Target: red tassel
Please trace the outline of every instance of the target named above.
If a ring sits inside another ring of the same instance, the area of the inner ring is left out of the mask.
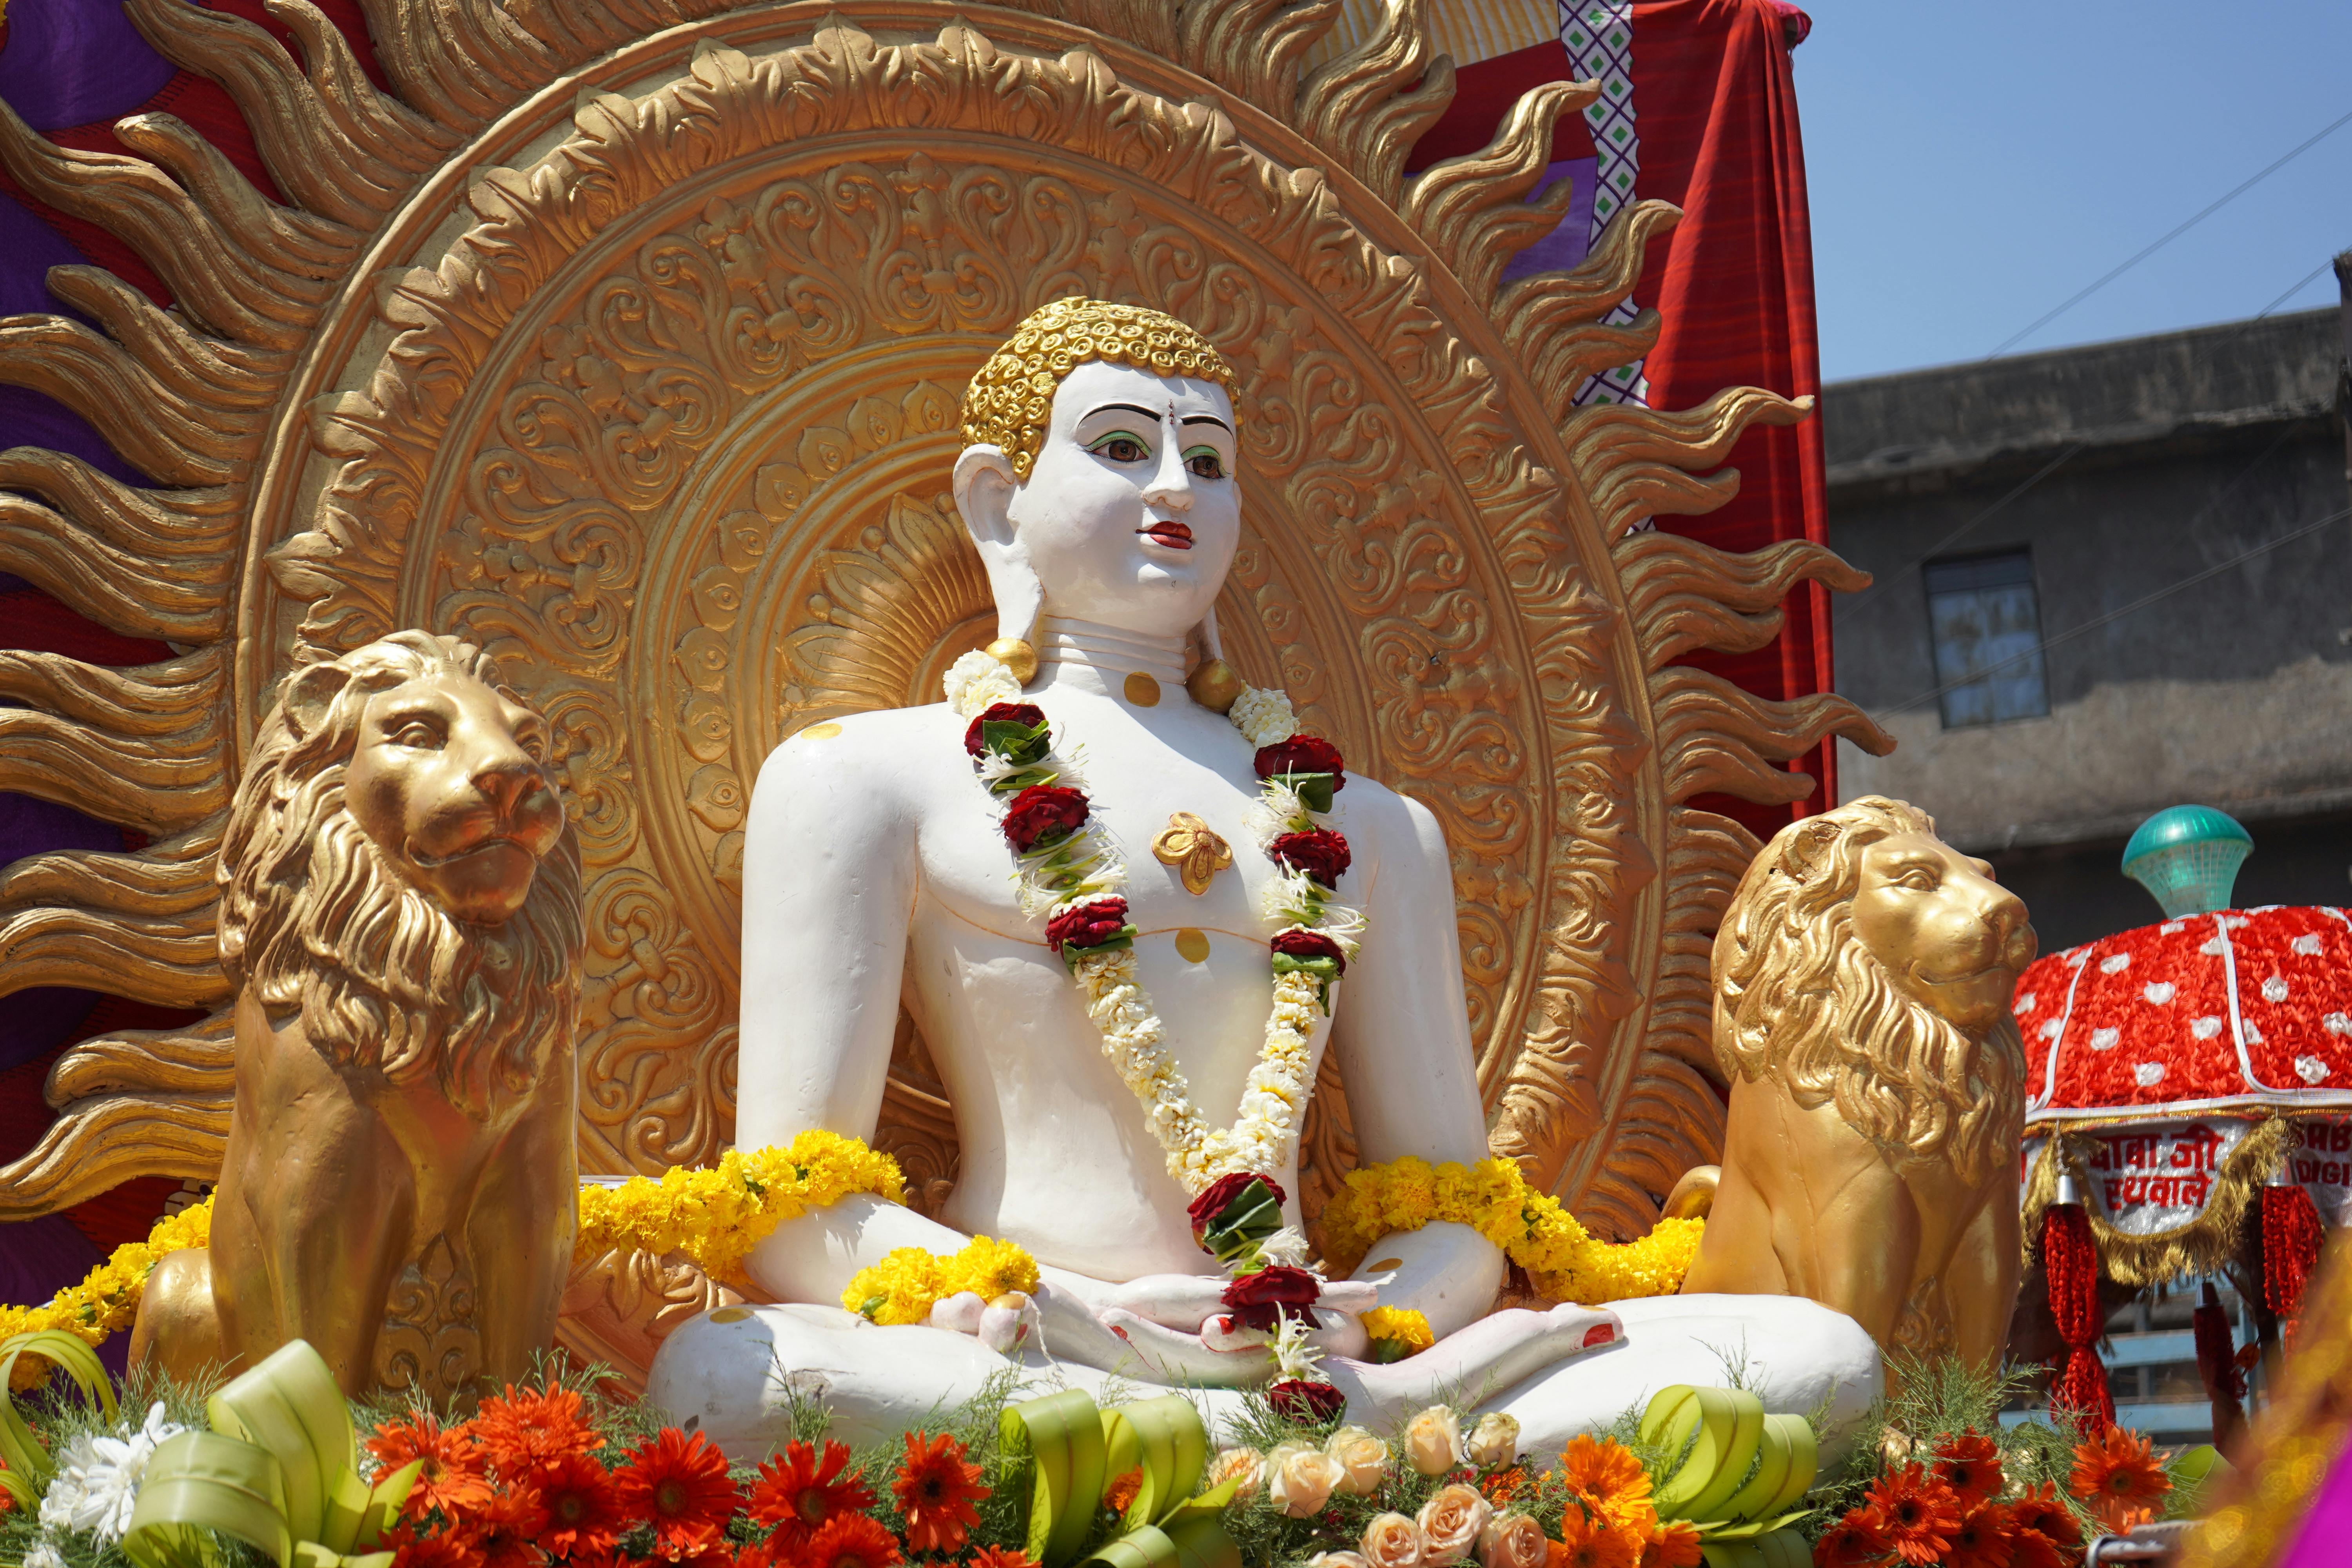
[[[2100,1271],[2088,1218],[2079,1205],[2054,1204],[2046,1209],[2042,1247],[2053,1320],[2068,1352],[2053,1388],[2053,1415],[2074,1411],[2086,1415],[2091,1430],[2102,1433],[2115,1425],[2115,1407],[2105,1371],[2095,1349],[2105,1325],[2098,1300]]]
[[[2316,1267],[2325,1232],[2310,1194],[2299,1185],[2267,1185],[2261,1191],[2265,1304],[2281,1319],[2284,1337],[2291,1347],[2299,1325],[2299,1314],[2311,1277]]]

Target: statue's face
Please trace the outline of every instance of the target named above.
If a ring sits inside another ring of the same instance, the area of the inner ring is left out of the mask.
[[[1903,992],[1962,1030],[1980,1035],[2010,1006],[2017,977],[2037,953],[2037,941],[2021,900],[1993,880],[1986,863],[1962,856],[1932,836],[1914,833],[1890,836],[1865,847],[1851,913],[1853,932]]]
[[[1240,500],[1234,418],[1227,394],[1215,383],[1167,377],[1123,364],[1095,360],[1075,367],[1057,387],[1047,430],[1027,481],[1016,490],[1008,511],[1018,543],[1038,577],[1047,612],[1158,635],[1181,635],[1200,622],[1213,605],[1238,544]]]
[[[392,868],[457,918],[485,924],[503,921],[525,903],[541,858],[556,845],[564,826],[563,807],[544,770],[545,725],[538,716],[469,677],[444,670],[372,695],[365,706],[345,782],[345,808]]]

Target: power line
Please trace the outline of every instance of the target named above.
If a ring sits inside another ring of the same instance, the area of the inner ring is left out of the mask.
[[[2252,320],[2257,321],[2265,318],[2315,280],[2329,270],[2333,264],[2333,257],[2324,261],[2263,308]]]
[[[2347,123],[2352,123],[2352,110],[2347,112],[2074,295],[2004,341],[1984,357],[1993,359],[2119,277]]]
[[[2054,636],[2042,639],[2032,647],[1935,687],[1881,712],[1899,713],[1939,697],[1958,687],[1972,684],[2005,668],[2043,653],[2053,647],[2106,625],[2241,565],[2252,559],[2305,537],[2352,516],[2352,507],[2327,515],[2206,569]]]

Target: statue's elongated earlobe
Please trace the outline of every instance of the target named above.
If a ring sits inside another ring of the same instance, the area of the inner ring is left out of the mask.
[[[1008,664],[1024,684],[1034,676],[1035,658],[1031,643],[1043,604],[1043,586],[1009,513],[1018,485],[1010,458],[995,446],[973,445],[961,452],[953,473],[952,491],[959,512],[982,559],[998,614],[998,637],[989,650]]]

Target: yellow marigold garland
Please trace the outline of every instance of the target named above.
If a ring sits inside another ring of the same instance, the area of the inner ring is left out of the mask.
[[[1034,1292],[1038,1286],[1038,1269],[1034,1258],[1014,1242],[978,1236],[955,1255],[934,1254],[918,1247],[893,1249],[881,1262],[860,1270],[844,1289],[841,1300],[845,1310],[863,1313],[879,1325],[915,1324],[926,1321],[936,1300],[969,1290],[987,1300],[1012,1291]]]
[[[112,1333],[131,1326],[148,1274],[168,1251],[208,1246],[213,1199],[208,1197],[159,1221],[145,1239],[121,1244],[80,1283],[60,1291],[47,1303],[31,1307],[0,1306],[0,1341],[26,1332],[59,1329],[95,1347]]]
[[[574,1256],[586,1258],[618,1247],[663,1254],[680,1250],[714,1279],[737,1279],[743,1257],[779,1225],[858,1192],[904,1203],[903,1176],[894,1160],[867,1147],[861,1140],[810,1129],[782,1147],[770,1146],[747,1154],[730,1149],[713,1169],[668,1169],[657,1179],[637,1176],[618,1186],[583,1188],[579,1201],[579,1229]]]
[[[1433,1332],[1424,1314],[1417,1310],[1381,1307],[1360,1315],[1360,1320],[1372,1342],[1390,1342],[1402,1348],[1402,1359],[1429,1348],[1434,1343]]]
[[[1705,1226],[1700,1219],[1662,1219],[1645,1237],[1617,1245],[1596,1240],[1553,1198],[1528,1187],[1515,1163],[1493,1158],[1467,1166],[1450,1162],[1436,1165],[1409,1156],[1386,1164],[1352,1170],[1322,1213],[1326,1265],[1335,1278],[1352,1272],[1378,1239],[1441,1220],[1468,1225],[1493,1242],[1528,1273],[1536,1289],[1549,1298],[1591,1305],[1674,1292],[1687,1271]]]

